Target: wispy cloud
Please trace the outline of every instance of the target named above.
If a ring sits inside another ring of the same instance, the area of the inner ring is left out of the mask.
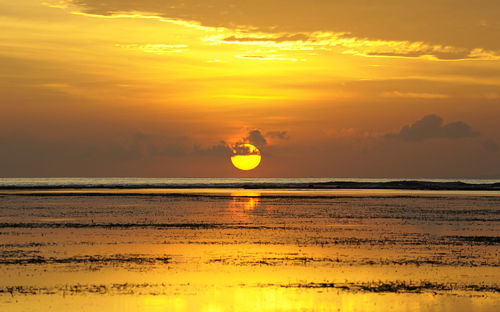
[[[295,62],[301,60],[296,58],[285,57],[282,55],[238,55],[235,57],[242,59],[249,59],[267,61],[290,61]]]
[[[42,2],[42,5],[49,7],[63,9],[65,9],[69,7],[69,4],[67,0],[64,0],[60,1],[50,1]]]
[[[445,94],[431,93],[421,93],[405,92],[393,91],[391,92],[386,92],[382,93],[383,98],[384,97],[393,98],[406,98],[425,99],[442,99],[449,98],[449,95]]]
[[[138,12],[134,11],[123,13],[115,12],[117,13],[102,14],[98,14],[75,11],[70,12],[74,15],[78,15],[96,18],[117,19],[127,18],[128,19],[150,19],[157,20],[163,22],[174,24],[206,31],[207,30],[215,30],[218,28],[202,26],[198,22],[180,19],[181,18],[167,18],[157,15],[153,13],[143,12]]]
[[[410,58],[418,58],[443,61],[450,60],[493,60],[500,59],[500,55],[494,51],[488,51],[481,49],[470,49],[452,46],[434,45],[420,42],[385,40],[372,40],[364,38],[358,38],[349,33],[341,32],[337,33],[331,32],[293,33],[252,33],[245,32],[241,33],[234,33],[228,37],[226,34],[218,34],[205,38],[204,41],[211,45],[222,44],[232,44],[272,49],[276,49],[279,51],[300,51],[331,50],[335,48],[341,48],[343,54],[348,54],[365,57]]]
[[[128,50],[133,50],[142,51],[148,53],[160,54],[173,53],[177,53],[185,51],[188,47],[188,45],[181,45],[159,44],[115,44],[119,47]]]

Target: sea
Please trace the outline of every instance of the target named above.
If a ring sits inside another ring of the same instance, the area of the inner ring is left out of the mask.
[[[0,311],[385,311],[498,311],[500,302],[500,180],[442,179],[239,178],[0,178]]]

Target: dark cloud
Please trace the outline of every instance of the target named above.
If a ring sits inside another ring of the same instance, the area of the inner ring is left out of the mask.
[[[97,138],[87,138],[74,136],[62,139],[51,139],[47,138],[19,136],[15,137],[0,137],[0,171],[6,176],[27,176],[34,175],[49,176],[98,174],[96,170],[113,166],[118,166],[131,162],[142,162],[147,163],[155,159],[173,158],[178,159],[186,154],[184,146],[179,142],[186,140],[179,137],[165,137],[138,132],[119,140],[107,137]],[[126,174],[126,169],[125,165],[122,171]],[[104,171],[103,175],[109,174]]]
[[[231,155],[232,150],[230,146],[224,141],[220,141],[217,145],[211,146],[207,148],[203,148],[195,144],[192,154],[196,156],[222,157],[227,157]]]
[[[235,155],[259,155],[260,153],[260,151],[244,143],[236,143],[236,144],[232,146],[232,154]]]
[[[269,131],[271,132],[267,132],[266,135],[267,137],[279,139],[284,140],[288,139],[289,137],[288,133],[285,131]]]
[[[268,144],[267,138],[288,139],[288,135],[286,131],[273,131],[267,132],[264,136],[260,130],[256,129],[250,131],[246,137],[242,138],[235,144],[230,144],[224,141],[220,141],[218,144],[204,148],[197,145],[195,145],[191,154],[196,156],[223,157],[227,157],[234,154],[243,155],[251,155],[259,153],[244,145],[248,143],[255,146],[260,150]]]
[[[244,141],[249,143],[259,148],[260,148],[266,145],[267,144],[267,140],[266,139],[259,130],[251,130],[248,135],[244,140]]]
[[[135,155],[141,157],[153,156],[168,157],[177,157],[186,155],[185,150],[180,142],[185,141],[185,137],[176,138],[164,136],[147,134],[140,132],[136,132],[133,136],[131,144],[125,147],[131,155]]]
[[[446,124],[443,124],[443,119],[437,115],[428,115],[410,125],[407,125],[402,128],[399,133],[393,133],[385,135],[388,138],[395,138],[407,141],[421,141],[436,138],[444,138],[455,139],[469,137],[474,137],[479,135],[479,132],[473,131],[469,125],[461,121],[454,122]]]
[[[496,152],[500,150],[500,146],[493,140],[486,140],[483,144],[484,149],[485,149],[490,152]]]

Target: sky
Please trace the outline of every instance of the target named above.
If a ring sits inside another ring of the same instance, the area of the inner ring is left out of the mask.
[[[273,1],[215,0],[0,0],[0,177],[307,177],[463,178],[500,177],[500,3],[496,0],[372,0],[277,0]],[[249,143],[258,147],[263,157],[260,166],[246,173],[234,168],[230,159],[232,146],[239,143]]]

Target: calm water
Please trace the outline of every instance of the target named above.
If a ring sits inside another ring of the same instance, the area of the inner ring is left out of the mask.
[[[500,197],[494,193],[449,192],[339,191],[324,191],[320,195],[303,196],[306,191],[207,189],[175,192],[142,191],[136,194],[80,190],[83,193],[50,191],[0,195],[0,311],[138,311],[477,311],[496,311],[500,301]]]

